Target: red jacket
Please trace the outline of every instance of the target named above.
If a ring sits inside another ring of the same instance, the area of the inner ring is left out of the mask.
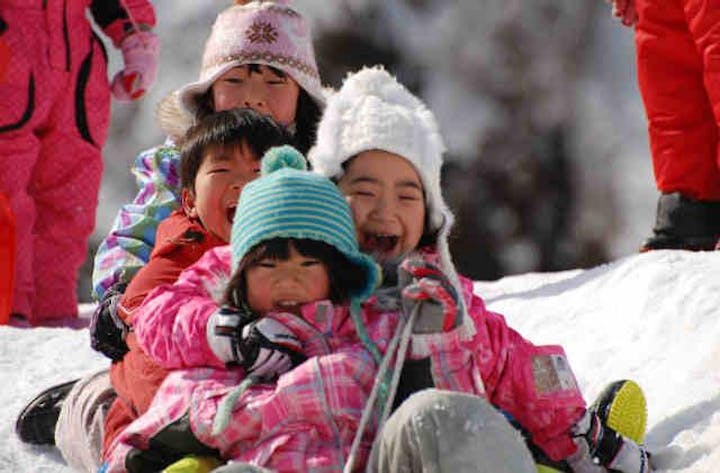
[[[177,210],[159,225],[157,233],[156,244],[149,261],[131,281],[118,307],[119,314],[128,325],[133,326],[133,314],[151,290],[161,285],[174,283],[181,272],[196,261],[208,250],[226,243],[206,231],[200,224],[189,219],[181,210]],[[118,395],[107,415],[105,426],[104,449],[124,427],[141,414],[146,411],[156,391],[168,372],[153,362],[142,350],[137,343],[135,335],[131,330],[126,340],[130,350],[122,360],[111,365],[110,374],[113,386]]]

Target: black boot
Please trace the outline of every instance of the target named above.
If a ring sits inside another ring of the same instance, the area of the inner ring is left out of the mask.
[[[55,430],[63,400],[78,380],[74,380],[47,389],[34,398],[22,411],[17,419],[15,429],[18,436],[25,443],[44,445],[55,445]]]
[[[658,201],[656,223],[653,229],[653,235],[644,242],[641,248],[641,252],[661,249],[681,249],[695,251],[706,251],[713,250],[720,237],[720,201],[701,201],[688,198],[677,192],[676,193],[662,194]]]

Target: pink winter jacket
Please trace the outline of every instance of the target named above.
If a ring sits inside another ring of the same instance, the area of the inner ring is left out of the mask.
[[[226,369],[208,347],[205,329],[209,317],[218,307],[216,300],[230,276],[230,247],[220,247],[210,251],[194,265],[185,270],[174,285],[160,287],[151,292],[135,316],[135,329],[141,346],[164,367],[178,369],[166,378],[147,413],[120,435],[107,454],[108,471],[124,471],[124,458],[133,448],[146,449],[149,440],[164,427],[188,414],[193,433],[205,444],[218,450],[223,458],[253,463],[277,471],[341,471],[379,367],[358,337],[347,307],[332,307],[325,301],[304,306],[302,319],[286,314],[268,314],[289,326],[302,341],[309,360],[279,378],[275,385],[252,385],[235,402],[228,427],[217,436],[210,433],[221,402],[246,377],[241,369]],[[472,281],[461,279],[469,317],[454,331],[435,334],[412,335],[408,357],[414,359],[429,357],[435,387],[485,396],[492,404],[514,418],[532,435],[533,441],[555,460],[566,457],[576,450],[569,431],[586,407],[560,346],[534,346],[508,327],[501,315],[486,310],[483,301],[472,293]],[[373,297],[363,305],[362,320],[371,339],[383,353],[402,316],[399,312],[378,312]],[[365,463],[377,426],[371,423],[361,444],[360,465]]]

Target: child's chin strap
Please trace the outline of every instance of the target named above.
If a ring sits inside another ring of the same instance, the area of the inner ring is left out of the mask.
[[[359,426],[354,438],[343,473],[352,473],[358,449],[367,425],[374,410],[375,401],[379,398],[378,410],[382,413],[378,423],[377,432],[379,434],[390,412],[393,402],[403,365],[407,354],[407,350],[412,334],[412,330],[419,311],[420,304],[416,303],[413,308],[409,320],[401,319],[383,357],[378,369],[372,390],[364,408]],[[391,373],[390,362],[397,347],[398,348],[394,368]],[[388,388],[387,378],[391,374],[390,384]]]

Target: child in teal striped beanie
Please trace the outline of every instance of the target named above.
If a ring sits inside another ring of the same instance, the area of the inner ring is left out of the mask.
[[[338,377],[351,383],[350,393],[359,405],[365,393],[344,377],[346,363],[334,369],[333,376],[315,374],[315,366],[337,365],[335,351],[354,349],[352,361],[361,361],[366,380],[372,380],[373,361],[358,343],[357,315],[351,315],[347,304],[356,308],[374,291],[380,276],[375,260],[359,251],[352,214],[344,196],[331,180],[306,170],[306,159],[292,147],[284,146],[268,150],[261,161],[261,176],[244,186],[237,205],[230,235],[231,245],[214,248],[181,275],[176,283],[154,292],[137,328],[151,357],[171,369],[147,412],[119,435],[107,453],[108,471],[201,471],[200,466],[217,464],[218,457],[228,460],[256,443],[262,449],[275,442],[274,435],[257,422],[235,421],[235,416],[249,415],[274,429],[294,429],[291,416],[304,423],[325,419],[314,407],[325,398],[324,390],[313,391],[326,381],[333,386]],[[400,317],[400,313],[372,321],[384,327]],[[258,396],[277,398],[277,402],[245,402]],[[161,301],[175,300],[181,309],[175,311]],[[276,406],[286,401],[294,407],[289,413]],[[255,407],[262,407],[264,413],[256,417]],[[360,341],[371,340],[366,330]],[[218,286],[225,294],[216,299]],[[180,419],[168,412],[184,413]],[[175,327],[169,331],[165,321]]]
[[[307,171],[305,158],[289,145],[268,150],[261,163],[261,177],[246,185],[239,200],[231,232],[232,276],[224,296],[225,306],[211,318],[208,328],[208,342],[216,355],[230,364],[240,364],[257,377],[270,380],[303,360],[300,345],[293,333],[271,319],[260,318],[261,314],[282,311],[301,316],[302,305],[326,299],[335,304],[350,303],[357,306],[371,295],[379,281],[379,270],[373,259],[360,252],[351,211],[343,195],[329,179]]]

